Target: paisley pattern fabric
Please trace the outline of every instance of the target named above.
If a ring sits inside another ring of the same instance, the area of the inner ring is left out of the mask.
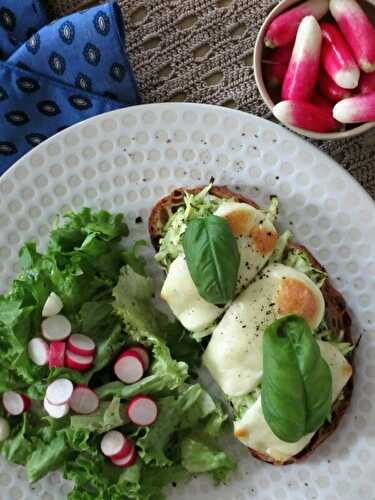
[[[0,0],[0,175],[21,156],[55,133],[75,123],[101,113],[127,106],[139,104],[140,100],[136,84],[124,45],[124,32],[122,16],[116,2],[98,5],[86,11],[73,14],[48,24],[39,0]]]

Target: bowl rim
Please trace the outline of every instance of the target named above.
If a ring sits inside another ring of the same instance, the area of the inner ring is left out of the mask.
[[[273,108],[274,104],[267,90],[263,79],[262,64],[262,56],[264,48],[264,44],[263,42],[266,30],[273,19],[278,15],[293,5],[301,2],[301,0],[281,0],[282,1],[272,9],[264,21],[257,35],[254,48],[253,60],[254,76],[258,90],[263,100],[271,112]],[[322,133],[310,131],[301,128],[288,125],[283,123],[278,120],[278,122],[297,133],[313,139],[323,140],[342,139],[351,138],[366,132],[375,127],[375,121],[366,123],[345,131],[341,132]]]

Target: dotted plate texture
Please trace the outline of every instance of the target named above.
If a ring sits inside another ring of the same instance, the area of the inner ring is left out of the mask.
[[[15,164],[0,180],[0,287],[3,292],[18,270],[17,253],[23,242],[35,238],[42,247],[56,214],[86,206],[125,213],[133,239],[148,238],[147,223],[149,211],[158,199],[176,187],[206,184],[213,175],[218,184],[225,184],[251,197],[262,206],[267,206],[270,194],[277,194],[281,200],[280,227],[293,229],[296,240],[306,245],[327,269],[335,285],[346,297],[354,319],[354,338],[364,335],[356,354],[356,379],[353,402],[336,433],[305,463],[282,467],[271,466],[253,459],[241,445],[228,438],[228,448],[240,464],[229,485],[215,487],[207,477],[201,477],[170,490],[170,499],[289,500],[331,500],[374,499],[373,479],[375,475],[375,332],[375,214],[374,203],[361,187],[335,162],[301,139],[277,125],[242,112],[200,104],[157,104],[142,106],[101,115],[62,132],[43,143]],[[64,499],[70,486],[55,472],[32,486],[28,485],[23,469],[0,461],[0,499]],[[157,270],[150,257],[150,271],[157,275]],[[141,215],[142,223],[134,222]],[[146,255],[153,256],[150,248]]]

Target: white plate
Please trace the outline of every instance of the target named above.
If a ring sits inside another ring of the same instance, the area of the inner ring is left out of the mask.
[[[375,474],[375,333],[375,204],[361,187],[337,164],[315,148],[281,127],[245,113],[212,106],[188,104],[156,104],[135,107],[99,116],[64,131],[39,146],[15,164],[0,180],[0,257],[1,289],[5,289],[17,270],[17,252],[23,241],[33,238],[43,245],[55,214],[85,206],[125,212],[133,239],[147,238],[147,219],[150,209],[159,198],[176,187],[206,184],[212,175],[218,184],[226,184],[253,198],[261,205],[267,205],[269,194],[277,194],[281,201],[280,223],[284,228],[291,227],[297,240],[305,244],[327,268],[336,286],[346,297],[355,321],[354,336],[364,333],[356,358],[356,380],[353,403],[337,431],[306,463],[293,466],[273,467],[251,458],[244,447],[230,440],[230,448],[241,464],[229,485],[215,488],[207,478],[200,478],[171,490],[171,499],[279,500],[290,499],[345,500],[374,498],[373,481]],[[30,488],[22,469],[0,462],[1,499],[64,499],[67,488],[55,473]],[[143,223],[135,224],[136,216],[143,217]]]

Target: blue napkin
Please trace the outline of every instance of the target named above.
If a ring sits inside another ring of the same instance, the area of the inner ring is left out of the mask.
[[[0,0],[0,175],[30,149],[57,132],[75,123],[104,112],[141,103],[132,70],[125,50],[123,24],[120,9],[115,1],[73,14],[48,24],[39,0]]]

